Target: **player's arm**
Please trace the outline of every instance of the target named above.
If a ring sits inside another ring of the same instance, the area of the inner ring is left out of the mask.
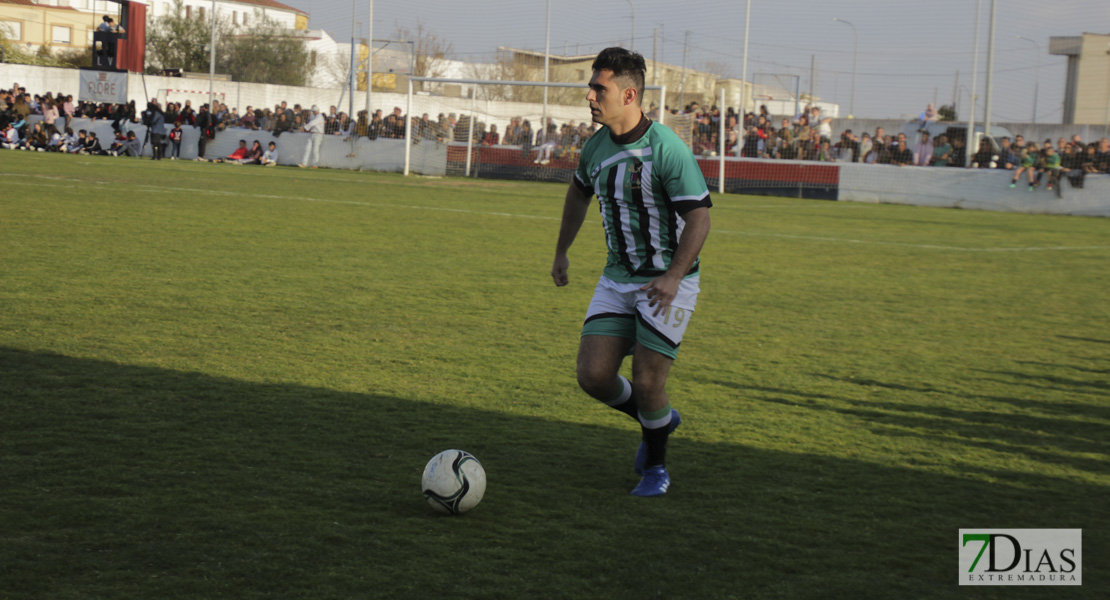
[[[565,199],[563,212],[551,274],[556,285],[563,286],[568,283],[568,275],[569,261],[567,257],[567,253],[582,225],[587,213],[592,195],[575,178],[568,187]]]
[[[694,209],[682,215],[685,223],[678,246],[665,273],[644,285],[641,289],[646,291],[650,299],[649,306],[656,307],[652,316],[657,316],[668,309],[677,294],[680,283],[693,266],[699,255],[710,230],[710,219],[708,207],[703,206]]]

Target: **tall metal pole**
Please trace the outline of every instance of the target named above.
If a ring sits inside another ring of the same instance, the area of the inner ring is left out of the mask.
[[[216,43],[215,33],[216,17],[216,0],[212,0],[212,10],[210,32],[210,56],[209,99],[209,113],[214,116],[217,111],[213,105],[214,101],[214,79],[215,65]]]
[[[353,97],[357,87],[357,76],[355,52],[357,47],[355,46],[356,40],[356,4],[357,0],[352,0],[351,42],[349,78],[350,92],[348,99],[348,119],[354,119],[353,108]]]
[[[991,0],[987,55],[987,70],[985,100],[984,134],[990,137],[991,123],[991,99],[993,88],[993,59],[994,41],[996,17],[996,0]]]
[[[969,166],[974,155],[978,150],[978,140],[975,133],[976,92],[979,56],[978,57],[979,48],[981,5],[982,0],[976,0],[974,45],[972,57],[973,63],[971,80],[969,117],[966,137],[968,141],[965,152],[966,156],[965,166]]]
[[[371,103],[373,67],[372,69],[373,57],[373,16],[374,0],[369,0],[369,8],[367,42],[367,51],[368,55],[367,59],[366,78],[367,82],[366,101],[366,114],[368,131],[369,133],[369,124],[372,118]]]
[[[550,34],[551,24],[550,20],[551,10],[551,1],[547,0],[546,7],[546,34],[544,64],[544,84],[549,83]],[[547,143],[547,131],[546,127],[547,121],[548,87],[545,85],[543,89],[543,107],[540,128],[544,133],[544,142]]]
[[[634,6],[631,0],[626,0],[630,6],[631,14],[631,33],[629,45],[629,50],[634,50],[635,23],[635,13]]]
[[[1030,38],[1022,36],[1017,36],[1018,39],[1029,41],[1035,45],[1037,49],[1037,65],[1035,73],[1035,84],[1033,102],[1033,110],[1032,123],[1037,124],[1037,109],[1039,93],[1039,73],[1041,65],[1042,56],[1040,44],[1034,40]]]
[[[744,36],[742,76],[741,83],[740,108],[739,106],[741,130],[743,129],[743,119],[746,102],[747,81],[748,49],[750,26],[750,18],[751,0],[747,0],[746,5],[745,27]],[[722,194],[723,192],[723,172],[722,174]]]
[[[682,73],[680,96],[680,104],[683,110],[685,109],[685,104],[684,100],[686,79],[687,74],[686,71],[686,62],[688,51],[688,43],[690,31],[688,29],[685,33],[683,54]]]
[[[657,65],[658,61],[657,57],[658,35],[658,30],[653,28],[653,38],[652,67],[652,85],[657,85]]]
[[[842,19],[834,17],[834,21],[840,22],[848,25],[852,28],[854,39],[852,83],[851,90],[851,95],[849,113],[849,118],[854,118],[854,103],[856,83],[856,76],[858,69],[858,33],[854,24]]]

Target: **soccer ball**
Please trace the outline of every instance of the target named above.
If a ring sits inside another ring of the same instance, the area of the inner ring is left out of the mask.
[[[443,451],[436,455],[427,463],[422,476],[422,489],[427,502],[434,508],[442,512],[458,515],[473,508],[483,499],[486,486],[486,475],[482,466],[474,456],[462,450],[453,449]]]

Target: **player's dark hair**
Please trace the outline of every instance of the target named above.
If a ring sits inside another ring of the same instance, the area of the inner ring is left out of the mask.
[[[613,78],[618,80],[622,88],[634,88],[637,93],[636,102],[640,105],[644,91],[646,66],[645,60],[642,55],[621,47],[611,47],[603,50],[599,53],[592,65],[592,71],[608,70],[613,72]]]

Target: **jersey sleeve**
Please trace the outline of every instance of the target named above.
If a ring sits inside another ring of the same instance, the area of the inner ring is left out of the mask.
[[[572,182],[578,190],[588,197],[594,196],[594,190],[589,173],[589,158],[592,154],[591,149],[591,145],[588,140],[581,151],[577,168],[572,178]]]
[[[697,208],[712,206],[709,191],[700,167],[691,151],[676,137],[672,140],[664,139],[661,150],[661,181],[676,213],[682,215]]]

